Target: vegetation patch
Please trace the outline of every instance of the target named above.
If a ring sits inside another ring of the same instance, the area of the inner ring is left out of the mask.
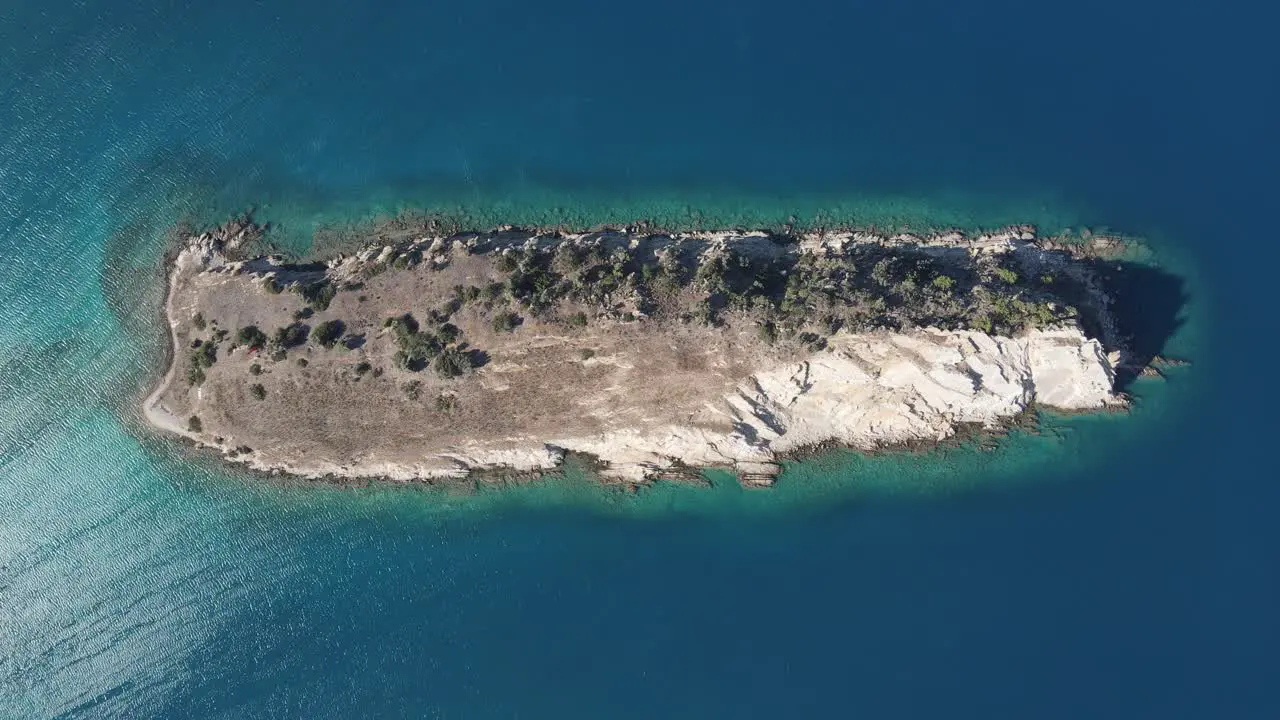
[[[500,311],[494,314],[491,324],[493,331],[497,333],[506,333],[513,332],[521,323],[521,317],[512,311]]]
[[[326,348],[330,349],[334,347],[345,331],[345,324],[340,320],[335,319],[322,322],[315,327],[311,334],[318,344]]]
[[[267,336],[255,325],[250,325],[240,328],[237,334],[237,339],[239,343],[244,345],[253,350],[259,350],[266,346],[267,340]]]
[[[283,327],[277,329],[274,336],[274,344],[282,348],[290,348],[300,346],[306,343],[310,332],[310,327],[299,322],[295,322],[287,326]]]
[[[304,299],[315,312],[322,312],[328,309],[332,301],[336,296],[338,289],[332,282],[324,281],[308,284],[300,290]]]
[[[433,362],[433,367],[439,376],[446,379],[458,378],[473,369],[470,355],[454,345],[443,349]]]
[[[203,383],[206,378],[205,370],[212,367],[217,360],[217,347],[215,342],[202,342],[191,353],[188,366],[187,379],[189,385],[197,386]]]

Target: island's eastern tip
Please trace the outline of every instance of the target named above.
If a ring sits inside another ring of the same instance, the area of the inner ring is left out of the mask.
[[[411,228],[379,233],[357,250],[306,263],[248,253],[264,231],[243,217],[185,239],[171,262],[165,311],[173,349],[170,365],[143,407],[149,423],[259,470],[318,477],[437,481],[483,474],[543,473],[559,467],[570,453],[590,456],[602,481],[629,484],[726,467],[748,485],[769,486],[786,460],[815,447],[839,446],[860,450],[932,446],[972,430],[997,434],[1032,411],[1093,412],[1126,407],[1125,379],[1159,370],[1119,323],[1109,279],[1123,265],[1124,241],[1099,235],[1075,243],[1039,237],[1031,226],[984,233],[888,234],[854,230],[775,233],[766,231],[666,232],[644,225],[580,233],[508,227],[470,233]]]

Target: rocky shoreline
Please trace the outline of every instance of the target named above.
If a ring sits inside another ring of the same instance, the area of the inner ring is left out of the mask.
[[[243,248],[261,237],[261,228],[245,218],[190,238],[172,260],[165,306],[173,349],[171,365],[142,408],[149,423],[257,470],[314,478],[437,481],[553,472],[569,454],[589,456],[605,481],[633,484],[712,467],[730,468],[749,486],[769,485],[783,459],[812,447],[838,446],[862,450],[937,444],[965,427],[1000,428],[1033,407],[1073,412],[1123,408],[1127,400],[1115,387],[1118,367],[1140,371],[1147,363],[1130,352],[1089,259],[1117,256],[1124,247],[1107,237],[1072,246],[1039,239],[1024,226],[982,235],[884,236],[852,230],[781,236],[765,232],[649,233],[632,229],[566,233],[510,228],[436,236],[412,233],[319,263],[293,264],[278,256],[242,258]],[[858,296],[841,295],[832,278],[874,288]],[[912,325],[917,316],[939,321]]]

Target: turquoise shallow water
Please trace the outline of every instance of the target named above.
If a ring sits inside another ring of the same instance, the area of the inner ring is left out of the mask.
[[[1271,241],[1276,61],[1266,50],[1264,10],[1089,2],[1045,10],[1004,3],[827,4],[509,3],[490,1],[457,6],[396,4],[372,11],[334,2],[182,4],[123,10],[107,2],[16,4],[0,9],[0,717],[562,717],[775,716],[1274,717],[1280,587],[1269,444],[1275,390],[1268,378]],[[277,240],[301,252],[314,229],[414,207],[444,208],[484,224],[510,220],[588,222],[637,216],[693,224],[772,224],[788,219],[919,227],[1037,222],[1047,229],[1104,225],[1150,238],[1162,263],[1188,280],[1184,322],[1166,348],[1196,361],[1164,383],[1140,382],[1132,415],[1048,419],[1042,435],[1012,437],[997,449],[869,458],[843,453],[791,468],[774,492],[744,492],[718,475],[711,490],[661,485],[633,497],[601,492],[579,478],[480,494],[291,484],[238,475],[140,430],[135,409],[163,346],[155,325],[165,228],[177,220],[212,221],[251,205],[279,226]]]

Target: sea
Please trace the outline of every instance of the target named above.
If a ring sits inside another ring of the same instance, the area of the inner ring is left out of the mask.
[[[1261,2],[929,0],[676,1],[482,0],[455,2],[9,0],[0,7],[0,718],[1280,718],[1280,475],[1275,466],[1276,400],[1280,57],[1274,50],[1278,9]],[[578,225],[645,219],[682,227],[852,226],[890,230],[1035,224],[1045,233],[1113,232],[1146,239],[1144,262],[1179,280],[1152,297],[1134,290],[1128,307],[1161,352],[1192,363],[1131,384],[1131,413],[1043,418],[1039,431],[929,452],[875,455],[835,452],[789,466],[773,490],[745,490],[723,473],[708,473],[706,487],[662,482],[632,494],[600,488],[576,470],[527,485],[443,488],[333,485],[245,474],[146,429],[137,408],[166,356],[160,316],[164,258],[175,224],[207,225],[248,210],[270,225],[274,244],[304,255],[317,235],[413,210],[445,213],[480,228],[509,222]]]

